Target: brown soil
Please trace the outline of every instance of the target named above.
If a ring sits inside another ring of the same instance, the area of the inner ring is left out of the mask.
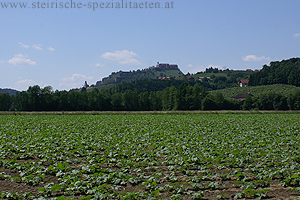
[[[45,184],[40,183],[39,185],[35,186],[30,186],[23,183],[19,183],[9,180],[0,180],[0,192],[8,192],[22,194],[27,192],[31,192],[35,194],[39,194],[39,188],[43,187],[46,184],[51,182],[58,183],[56,176],[46,175],[43,181]],[[227,194],[222,199],[233,199],[232,197],[238,193],[244,191],[240,187],[240,185],[233,185],[236,180],[230,179],[225,181],[217,180],[223,185],[214,190],[210,189],[204,193],[203,199],[209,200],[210,199],[218,199],[217,196],[221,194]],[[300,194],[296,191],[292,191],[290,187],[283,187],[279,185],[279,181],[275,180],[270,181],[270,187],[262,188],[271,190],[267,194],[269,197],[265,199],[291,200],[300,197]],[[128,183],[127,186],[116,192],[120,193],[124,191],[129,192],[134,192],[132,191],[140,192],[144,192],[148,189],[145,187],[141,187],[140,184],[134,186]],[[0,167],[0,172],[4,172],[8,175],[18,177],[19,175],[17,171],[12,170]],[[182,177],[178,179],[179,184],[185,183],[189,181],[187,177],[182,176],[182,172],[178,172],[175,176]],[[172,195],[172,191],[166,191],[157,195],[157,198],[161,198],[166,199]],[[160,166],[162,167],[158,170],[164,173],[168,173],[168,170],[164,166]],[[189,195],[182,195],[183,198],[188,200],[192,199]],[[192,190],[194,188],[190,185],[185,185],[184,188]],[[252,195],[250,198],[247,194],[246,198],[239,198],[242,199],[255,199]],[[164,182],[158,185],[173,184],[170,182]],[[75,199],[79,199],[84,196],[71,196]],[[55,193],[54,196],[59,196],[64,195],[61,193]],[[143,172],[149,175],[154,172],[148,171]],[[208,183],[211,181],[203,181],[200,183]],[[109,167],[107,164],[105,167]],[[133,176],[136,173],[132,173]],[[147,181],[146,179],[142,181]]]

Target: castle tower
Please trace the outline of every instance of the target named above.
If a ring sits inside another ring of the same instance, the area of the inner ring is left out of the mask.
[[[85,83],[83,87],[88,88],[89,86],[86,80]]]

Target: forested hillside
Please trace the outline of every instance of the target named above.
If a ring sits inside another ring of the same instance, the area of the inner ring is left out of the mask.
[[[11,95],[15,95],[18,93],[16,92],[20,92],[19,91],[12,89],[1,89],[0,87],[0,93],[9,93]]]
[[[268,67],[268,65],[264,65],[261,71],[253,74],[250,76],[249,83],[250,86],[266,85],[279,84],[285,84],[294,85],[299,87],[300,85],[300,58],[291,58],[291,59],[273,62],[272,61]]]

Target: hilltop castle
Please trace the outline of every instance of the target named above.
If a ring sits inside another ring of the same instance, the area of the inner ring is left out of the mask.
[[[174,70],[178,70],[178,65],[172,64],[174,65],[171,65],[167,63],[162,64],[162,63],[157,62],[156,68],[157,67],[158,68],[165,69]]]
[[[157,73],[162,72],[170,70],[177,70],[182,73],[179,69],[178,65],[176,64],[160,63],[158,61],[156,66],[151,66],[147,68],[141,70],[125,72],[121,70],[122,71],[116,72],[112,72],[112,74],[107,77],[103,78],[102,81],[97,81],[96,86],[98,86],[104,83],[105,84],[114,84],[122,82],[124,80],[138,80],[142,78],[143,79],[158,79],[159,77],[160,76],[154,73],[159,72]]]

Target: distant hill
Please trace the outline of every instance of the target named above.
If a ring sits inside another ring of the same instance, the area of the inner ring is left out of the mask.
[[[1,89],[0,87],[0,93],[9,93],[11,95],[16,95],[19,91],[12,89]]]
[[[255,96],[258,96],[260,93],[273,92],[286,96],[290,94],[296,93],[295,92],[295,91],[300,89],[300,87],[292,86],[294,85],[279,84],[275,84],[273,85],[255,86],[241,87],[225,88],[227,89],[217,90],[211,91],[212,94],[218,93],[218,92],[223,94],[224,97],[227,98],[233,97],[239,94],[246,93],[250,93]]]
[[[179,77],[184,75],[177,66],[179,65],[162,64],[159,63],[155,66],[153,66],[145,69],[134,71],[125,72],[121,71],[117,72],[112,72],[112,74],[107,77],[102,79],[102,81],[97,81],[96,86],[106,85],[122,83],[126,82],[130,82],[139,80],[152,79],[158,79],[162,77]]]
[[[300,58],[291,58],[291,59],[273,62],[271,62],[269,66],[265,65],[263,67],[261,71],[250,76],[249,83],[250,86],[266,85],[279,84],[285,84],[294,85],[299,87],[300,85]]]
[[[191,75],[191,74],[184,75],[177,78],[155,79],[149,79],[137,80],[129,82],[125,82],[116,84],[101,85],[97,87],[97,89],[106,93],[114,94],[115,93],[120,93],[124,92],[128,89],[137,91],[138,94],[142,92],[161,91],[168,87],[174,86],[175,88],[179,87],[182,83],[187,82],[193,86],[197,84],[204,87],[207,91],[234,87],[237,88],[238,86],[237,84],[240,79],[249,77],[252,74],[256,72],[252,71],[239,71],[219,70],[214,69],[214,72],[211,72],[211,69],[208,69],[204,72],[200,72],[196,74]],[[203,80],[199,79],[203,78]]]
[[[208,90],[213,90],[222,89],[226,88],[233,87],[242,79],[249,79],[250,75],[256,73],[256,71],[250,70],[228,70],[230,69],[223,70],[216,68],[208,68],[203,72],[199,72],[195,74],[189,74],[184,75],[179,69],[177,65],[161,64],[158,63],[158,65],[147,68],[143,70],[132,71],[126,72],[121,71],[117,72],[114,72],[109,76],[96,83],[96,87],[101,90],[106,90],[111,88],[114,91],[121,91],[115,87],[111,87],[118,85],[119,88],[140,88],[136,91],[146,91],[150,92],[153,88],[153,85],[147,86],[148,84],[159,85],[153,91],[158,91],[158,87],[159,88],[163,89],[171,85],[177,87],[178,83],[187,82],[187,81],[193,85],[197,83],[201,86],[205,87]],[[163,80],[168,80],[174,78],[179,82],[175,84],[173,80],[171,83],[165,82],[148,82],[145,80],[156,80],[160,79]],[[134,83],[129,85],[127,84],[123,85],[119,85],[119,84],[123,83]],[[141,88],[143,84],[144,88]]]

